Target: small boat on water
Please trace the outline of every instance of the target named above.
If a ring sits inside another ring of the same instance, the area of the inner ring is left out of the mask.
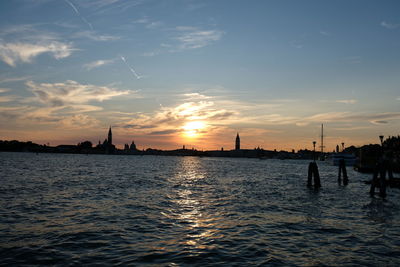
[[[334,166],[339,166],[339,164],[340,160],[344,159],[346,167],[347,166],[353,166],[356,164],[357,160],[357,158],[352,154],[340,152],[341,153],[336,153],[331,156],[331,161]]]

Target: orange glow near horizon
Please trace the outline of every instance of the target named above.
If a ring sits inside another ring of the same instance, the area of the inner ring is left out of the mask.
[[[191,122],[187,122],[183,127],[182,125],[183,133],[184,137],[189,138],[195,138],[200,136],[201,135],[201,131],[205,129],[206,125],[203,121],[189,121]]]
[[[314,127],[316,131],[298,136],[289,130],[273,132],[258,132],[253,129],[246,129],[216,128],[211,120],[193,120],[188,119],[181,125],[175,128],[179,130],[178,132],[154,135],[148,133],[145,129],[141,131],[134,129],[113,128],[113,142],[119,149],[123,149],[125,144],[130,144],[133,140],[140,150],[149,148],[153,148],[167,150],[176,149],[185,145],[200,150],[219,150],[223,147],[226,150],[234,149],[236,133],[239,131],[242,149],[251,149],[258,147],[268,150],[285,150],[287,151],[303,149],[312,149],[312,141],[317,140],[317,150],[319,150],[318,127]],[[104,127],[100,129],[95,128],[82,130],[78,129],[72,129],[67,131],[63,128],[41,129],[34,129],[34,131],[26,131],[22,130],[18,131],[4,130],[0,136],[0,140],[8,140],[31,141],[35,143],[53,146],[62,145],[75,145],[86,140],[91,141],[93,145],[97,145],[98,141],[102,142],[107,137],[108,127]],[[324,141],[325,147],[324,151],[329,152],[333,151],[337,144],[344,142],[346,147],[353,145],[360,146],[367,144],[376,144],[380,141],[378,137],[380,133],[378,131],[374,134],[358,132],[348,136],[344,136],[332,130],[329,135]],[[395,134],[385,134],[385,136],[393,135]]]

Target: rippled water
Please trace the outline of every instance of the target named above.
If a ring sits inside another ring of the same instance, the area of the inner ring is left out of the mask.
[[[350,184],[346,187],[337,185],[337,168],[324,163],[318,163],[323,187],[317,191],[306,188],[307,161],[183,157],[80,155],[16,153],[0,153],[0,265],[46,264],[57,265],[87,265],[91,264],[112,265],[218,265],[225,264],[242,266],[251,265],[327,265],[400,266],[400,189],[389,189],[386,201],[368,196],[369,187],[363,183],[371,175],[361,175],[349,169]]]

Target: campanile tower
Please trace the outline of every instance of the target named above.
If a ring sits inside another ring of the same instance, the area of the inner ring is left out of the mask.
[[[240,138],[238,133],[237,133],[235,145],[235,150],[240,150]]]

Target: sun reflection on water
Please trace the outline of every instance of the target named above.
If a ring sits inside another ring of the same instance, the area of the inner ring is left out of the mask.
[[[213,197],[211,190],[204,190],[207,185],[205,181],[206,174],[201,165],[201,161],[197,158],[193,157],[183,157],[176,171],[176,175],[168,180],[175,188],[176,194],[169,196],[172,203],[171,207],[164,215],[176,222],[176,226],[181,228],[182,235],[176,241],[194,253],[199,253],[203,250],[208,250],[213,248],[213,241],[222,237],[217,228],[220,217],[215,212],[211,212],[212,201]]]

